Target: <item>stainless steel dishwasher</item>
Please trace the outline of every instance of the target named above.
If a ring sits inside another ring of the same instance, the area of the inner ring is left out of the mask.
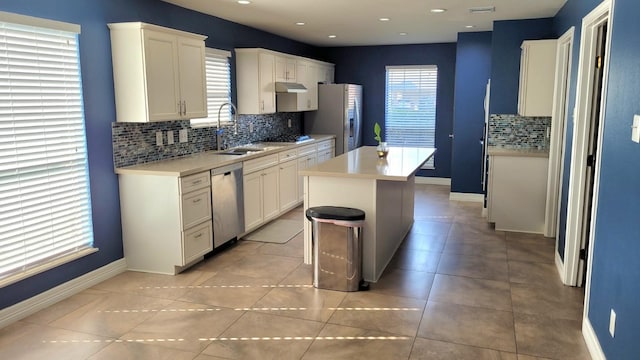
[[[243,185],[243,173],[242,162],[217,168],[211,170],[212,197],[213,231],[214,247],[218,247],[226,242],[235,238],[240,234],[244,232],[244,208]]]

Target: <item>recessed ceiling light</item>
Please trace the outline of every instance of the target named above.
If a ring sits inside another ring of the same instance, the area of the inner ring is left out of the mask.
[[[466,25],[465,28],[472,29],[470,28],[475,28],[475,26],[473,25]]]
[[[446,9],[440,8],[433,8],[435,9],[431,9],[430,12],[435,13],[443,13],[447,11]]]
[[[328,35],[328,38],[333,38],[331,39],[338,37],[335,35]]]
[[[390,21],[390,19],[385,17],[381,17],[383,18],[379,18],[379,21],[384,21],[382,22]]]
[[[244,0],[238,0],[237,2],[240,4],[245,5],[252,3],[250,2],[252,1]]]
[[[473,14],[480,14],[491,13],[495,12],[495,7],[491,6],[486,6],[488,7],[481,7],[469,8],[469,12]]]
[[[406,32],[402,32],[398,34],[401,36],[405,36],[408,34]]]
[[[306,24],[303,22],[296,22],[296,25],[300,26],[304,26]]]

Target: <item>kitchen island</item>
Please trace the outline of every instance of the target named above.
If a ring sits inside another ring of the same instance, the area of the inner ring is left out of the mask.
[[[304,177],[304,208],[319,206],[341,206],[361,209],[367,214],[363,230],[363,276],[365,281],[376,282],[379,278],[413,224],[414,206],[415,174],[426,161],[433,156],[435,148],[391,147],[386,159],[379,159],[375,147],[361,147],[318,165],[298,172]],[[304,230],[304,262],[309,265],[312,261],[311,224],[306,220]]]

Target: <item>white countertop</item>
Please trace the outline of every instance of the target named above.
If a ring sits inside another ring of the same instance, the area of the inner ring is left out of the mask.
[[[488,146],[488,156],[512,156],[535,157],[549,157],[549,149],[536,149],[526,148],[528,149],[509,148],[498,146]]]
[[[299,171],[299,174],[305,176],[319,176],[340,177],[359,178],[385,180],[405,181],[421,167],[435,153],[436,149],[432,148],[391,147],[386,159],[380,159],[378,158],[375,146],[365,146],[351,151],[312,167]]]
[[[240,162],[294,148],[309,145],[336,137],[332,135],[312,135],[313,140],[310,140],[298,143],[258,143],[249,145],[253,147],[266,149],[263,151],[255,152],[242,155],[223,155],[216,151],[211,151],[165,160],[119,168],[115,168],[115,172],[120,175],[130,174],[143,175],[176,176],[176,177],[185,176]]]

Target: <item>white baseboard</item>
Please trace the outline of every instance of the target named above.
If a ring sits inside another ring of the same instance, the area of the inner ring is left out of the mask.
[[[565,283],[565,269],[564,264],[559,254],[556,249],[554,250],[555,254],[555,264],[559,274],[561,280],[563,284],[568,285],[566,284]]]
[[[55,287],[21,302],[6,308],[0,310],[0,329],[14,322],[22,319],[32,314],[56,303],[80,292],[110,278],[124,272],[127,268],[125,259],[123,258]]]
[[[480,203],[484,202],[484,195],[482,194],[468,193],[455,193],[451,192],[450,195],[449,199],[453,201],[475,202],[480,202]]]
[[[606,360],[606,357],[601,347],[596,334],[588,318],[589,317],[584,316],[582,323],[582,334],[592,359],[593,360]]]
[[[444,185],[449,186],[451,185],[451,179],[449,178],[440,178],[430,177],[416,176],[415,179],[415,183],[418,184]]]

